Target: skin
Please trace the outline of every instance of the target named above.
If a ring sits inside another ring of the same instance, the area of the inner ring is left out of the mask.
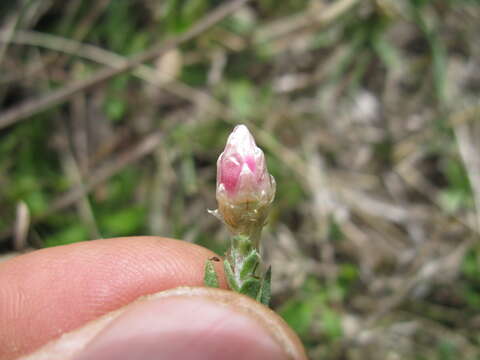
[[[123,321],[139,322],[146,306],[150,306],[150,313],[156,309],[161,312],[168,308],[174,314],[176,304],[185,304],[184,309],[191,307],[191,300],[197,297],[214,304],[212,316],[223,316],[216,314],[219,304],[226,304],[228,311],[245,314],[254,322],[258,322],[259,332],[264,331],[292,354],[290,358],[306,359],[302,346],[297,337],[275,313],[250,299],[230,291],[202,288],[205,260],[217,255],[202,247],[178,240],[155,237],[128,237],[92,241],[39,250],[10,260],[0,264],[0,360],[11,360],[36,351],[43,347],[42,351],[49,351],[70,335],[76,351],[82,348],[109,326],[118,333]],[[226,287],[220,261],[216,263],[222,289]],[[190,288],[171,290],[180,286],[189,286]],[[141,297],[149,294],[156,294],[145,298]]]

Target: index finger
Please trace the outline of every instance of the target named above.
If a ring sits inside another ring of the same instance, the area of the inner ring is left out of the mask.
[[[65,332],[72,330],[99,316],[116,309],[134,300],[140,296],[183,285],[198,286],[203,284],[203,272],[205,260],[215,254],[210,251],[197,245],[177,240],[155,237],[129,237],[93,241],[39,250],[10,260],[0,265],[0,359],[8,360],[32,351],[43,344]],[[226,285],[220,268],[218,268],[222,286]]]

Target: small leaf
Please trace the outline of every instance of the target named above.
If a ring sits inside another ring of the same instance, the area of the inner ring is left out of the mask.
[[[233,270],[228,260],[226,258],[224,261],[224,269],[227,279],[228,284],[231,290],[233,290],[239,292],[239,287],[235,278]]]
[[[256,278],[248,278],[242,285],[241,290],[240,288],[240,293],[248,296],[254,299],[257,299],[257,296],[260,290],[260,280]]]
[[[209,287],[211,287],[218,288],[219,286],[218,278],[212,261],[211,260],[207,260],[205,264],[204,284]]]
[[[264,276],[262,280],[262,285],[257,297],[257,300],[266,306],[269,306],[270,301],[271,297],[271,268],[270,266],[264,275]]]
[[[259,254],[254,248],[247,257],[246,257],[244,262],[240,271],[240,280],[244,280],[249,277],[254,275],[255,271],[258,266],[260,258]]]

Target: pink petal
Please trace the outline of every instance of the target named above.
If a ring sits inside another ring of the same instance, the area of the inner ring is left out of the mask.
[[[221,168],[219,169],[220,173],[220,183],[224,185],[225,189],[229,194],[233,194],[235,191],[239,180],[239,176],[241,172],[242,168],[241,162],[236,156],[232,156],[226,157],[224,155],[220,163]]]

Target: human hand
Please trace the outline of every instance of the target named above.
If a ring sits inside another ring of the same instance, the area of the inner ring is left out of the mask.
[[[73,360],[90,359],[182,359],[307,359],[303,348],[297,337],[277,314],[249,298],[230,291],[202,287],[205,260],[215,255],[205,248],[182,241],[155,237],[128,237],[93,241],[39,250],[10,260],[0,264],[0,360],[25,359]],[[221,286],[226,288],[222,270],[219,265],[216,271],[220,274]]]

